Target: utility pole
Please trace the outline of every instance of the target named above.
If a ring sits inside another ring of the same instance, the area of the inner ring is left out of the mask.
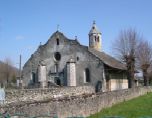
[[[23,86],[22,85],[21,78],[21,55],[20,53],[19,62],[19,87]]]

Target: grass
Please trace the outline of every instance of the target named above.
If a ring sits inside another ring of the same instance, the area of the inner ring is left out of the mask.
[[[133,100],[125,101],[123,102],[115,105],[110,108],[103,109],[102,111],[96,114],[92,115],[89,117],[87,118],[118,118],[116,117],[106,117],[109,116],[122,116],[119,118],[152,118],[152,93],[148,93],[148,94],[141,96],[137,98],[131,99]]]

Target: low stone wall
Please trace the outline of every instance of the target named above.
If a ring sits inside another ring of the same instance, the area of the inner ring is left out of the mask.
[[[95,93],[95,88],[91,86],[79,86],[77,87],[61,87],[53,88],[37,89],[26,89],[10,90],[6,90],[6,100],[5,102],[6,104],[14,102],[25,101],[40,101],[53,98],[63,97],[76,96],[83,94],[90,94]]]
[[[109,92],[95,94],[87,97],[84,96],[79,98],[74,99],[64,100],[58,103],[57,110],[58,108],[58,114],[59,118],[64,118],[68,116],[85,116],[83,117],[90,116],[92,114],[94,114],[100,111],[104,108],[110,107],[114,104],[128,100],[129,100],[136,97],[146,94],[148,92],[152,92],[152,87],[143,87],[141,88],[128,89]]]
[[[10,114],[19,113],[27,114],[31,116],[33,116],[46,115],[46,114],[51,116],[52,114],[56,116],[58,116],[58,118],[63,118],[75,116],[83,116],[85,117],[98,112],[104,108],[106,108],[111,106],[114,104],[131,99],[145,94],[149,92],[152,92],[152,87],[137,87],[137,88],[121,90],[109,92],[95,94],[84,94],[77,96],[65,97],[53,99],[49,99],[41,101],[36,101],[38,102],[33,101],[27,102],[18,102],[11,104],[9,104],[5,106],[1,106],[1,110],[7,110]]]

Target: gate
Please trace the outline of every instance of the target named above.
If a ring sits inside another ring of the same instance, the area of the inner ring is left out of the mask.
[[[5,102],[5,93],[4,88],[0,88],[0,104],[4,104]]]

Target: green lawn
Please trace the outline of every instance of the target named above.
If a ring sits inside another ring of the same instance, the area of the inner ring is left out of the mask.
[[[149,93],[147,94],[131,100],[120,103],[113,106],[111,108],[103,109],[100,113],[96,114],[90,116],[89,118],[107,118],[107,116],[120,116],[126,118],[152,118],[152,93]],[[117,117],[112,117],[115,118]]]

